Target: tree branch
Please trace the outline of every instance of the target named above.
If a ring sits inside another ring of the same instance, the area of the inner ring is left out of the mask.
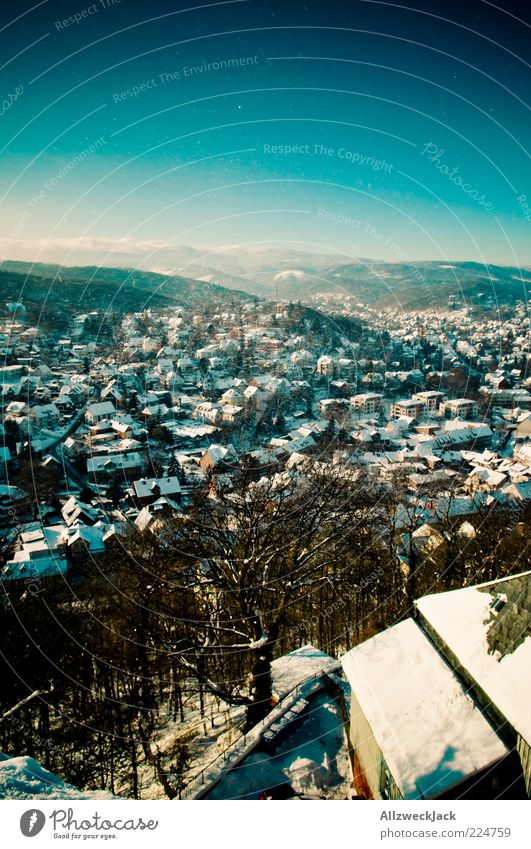
[[[51,691],[36,690],[31,694],[27,697],[23,699],[13,706],[0,716],[0,723],[7,719],[25,705],[36,698],[42,696],[49,695]]]

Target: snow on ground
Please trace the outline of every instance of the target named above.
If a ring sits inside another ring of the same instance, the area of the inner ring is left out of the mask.
[[[185,745],[190,755],[190,763],[183,776],[184,783],[188,784],[234,743],[241,735],[240,728],[245,718],[245,708],[229,706],[207,693],[204,694],[204,715],[201,716],[198,693],[194,692],[185,700],[184,711],[184,723],[180,719],[175,719],[163,710],[159,714],[156,728],[153,735],[152,749],[158,748],[163,754],[166,768],[175,761],[179,745]],[[152,764],[143,761],[139,766],[139,790],[141,799],[167,799],[166,793],[155,775]],[[117,785],[118,792],[127,794],[129,788]],[[190,687],[196,684],[190,681]]]
[[[204,717],[200,714],[198,693],[192,693],[185,705],[185,719],[183,723],[161,713],[157,722],[158,730],[155,734],[154,742],[165,756],[165,765],[171,764],[179,743],[185,743],[191,756],[190,764],[183,777],[184,781],[189,784],[204,773],[205,777],[209,774],[209,766],[238,741],[243,739],[241,730],[245,719],[245,708],[228,706],[208,693],[204,694]],[[306,645],[274,661],[272,665],[273,689],[278,699],[283,697],[307,678],[323,670],[330,672],[340,667],[339,662],[310,645]],[[159,781],[155,778],[153,767],[149,762],[139,765],[139,783],[141,799],[166,799],[166,795]],[[117,785],[118,792],[126,793],[127,788]],[[189,685],[192,690],[196,685],[191,679]],[[214,765],[217,770],[220,764]]]
[[[25,756],[10,758],[0,752],[0,799],[110,799],[114,798],[111,794],[105,791],[81,791],[65,782],[60,778],[47,770],[32,758]]]
[[[217,770],[223,763],[222,755],[242,738],[242,728],[245,718],[245,707],[230,707],[209,694],[204,693],[204,715],[201,716],[195,682],[191,680],[187,684],[190,689],[185,697],[184,722],[173,718],[170,712],[163,709],[159,712],[153,739],[152,751],[157,748],[163,753],[165,770],[175,761],[179,745],[185,744],[190,754],[190,763],[183,777],[187,785],[203,773],[209,775],[209,766],[214,763]],[[52,798],[114,798],[103,790],[100,794],[72,788],[32,759],[23,757],[0,761],[0,798],[38,798],[43,795]],[[339,666],[338,662],[309,644],[274,661],[272,667],[274,692],[281,698],[306,679],[322,670],[330,672]],[[165,791],[155,775],[153,764],[143,760],[139,765],[139,794],[142,799],[167,799]],[[307,753],[301,756],[313,761],[317,766],[302,768],[302,762],[298,764],[301,775],[321,767],[323,754],[317,748],[312,757]],[[123,783],[116,779],[116,794],[128,797],[131,789],[127,781]],[[272,785],[279,778],[278,766],[272,773]],[[298,758],[295,752],[292,761]],[[264,758],[264,752],[259,757]]]
[[[299,726],[270,754],[260,747],[251,752],[243,761],[230,771],[224,774],[221,779],[203,798],[210,799],[259,799],[265,790],[288,783],[296,793],[305,796],[332,799],[346,799],[352,779],[343,719],[339,707],[327,692],[321,692],[312,698],[307,715]]]

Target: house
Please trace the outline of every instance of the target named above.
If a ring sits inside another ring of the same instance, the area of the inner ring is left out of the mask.
[[[480,393],[490,400],[492,407],[507,407],[512,408],[519,407],[522,409],[529,409],[531,406],[531,394],[525,389],[513,389],[495,390],[485,386],[479,388]]]
[[[101,518],[100,513],[94,506],[85,503],[72,495],[64,504],[61,510],[62,517],[67,527],[82,523],[86,525],[94,525]]]
[[[426,402],[412,398],[398,400],[392,404],[391,411],[391,417],[396,418],[404,417],[418,421],[426,415],[428,407]]]
[[[324,355],[318,358],[316,368],[317,374],[324,376],[332,376],[334,372],[334,362],[333,358],[328,355]]]
[[[344,398],[325,398],[318,401],[317,406],[320,416],[327,419],[333,419],[331,418],[342,420],[347,419],[350,411],[350,402]]]
[[[366,415],[371,415],[377,412],[381,409],[383,400],[383,395],[375,393],[363,393],[351,397],[350,401],[353,409],[357,412]]]
[[[118,420],[111,420],[111,427],[118,437],[122,440],[127,440],[132,438],[133,432],[133,421],[132,417],[128,416]]]
[[[116,379],[112,379],[101,391],[100,395],[101,401],[107,401],[116,402],[120,406],[124,400],[124,396],[123,392],[120,388]]]
[[[528,414],[517,424],[514,435],[516,440],[527,440],[531,439],[531,414]]]
[[[134,523],[138,530],[142,532],[149,530],[154,533],[160,530],[161,526],[165,520],[169,519],[178,511],[178,505],[175,501],[163,496],[154,501],[149,503],[141,509]]]
[[[27,367],[23,365],[14,364],[16,365],[4,365],[0,367],[0,384],[16,384],[20,382],[24,374],[27,374]]]
[[[67,561],[65,555],[66,548],[63,533],[63,525],[44,527],[40,526],[21,533],[18,540],[18,548],[14,553],[13,558],[7,562],[0,574],[2,581],[24,581],[29,591],[38,594],[42,589],[39,584],[41,578],[64,574],[67,570]]]
[[[111,455],[95,456],[87,458],[87,475],[95,479],[106,479],[114,475],[119,473],[127,478],[129,473],[141,471],[144,465],[144,459],[142,454],[137,452],[131,452],[127,453],[115,453]]]
[[[38,405],[31,408],[29,415],[30,420],[36,429],[49,429],[55,427],[60,421],[62,417],[61,413],[57,406],[53,403],[48,404]]]
[[[32,500],[29,494],[23,489],[13,486],[4,484],[0,484],[0,527],[4,527],[30,517],[32,513]]]
[[[529,712],[528,684],[531,674],[531,571],[502,580],[424,597],[416,601],[414,617],[404,620],[352,649],[343,656],[342,665],[351,687],[350,736],[353,751],[354,783],[359,796],[381,799],[531,798],[531,716]]]
[[[412,399],[420,401],[426,404],[427,412],[430,413],[436,412],[439,408],[442,402],[445,397],[445,393],[443,392],[433,390],[423,391],[412,394]]]
[[[245,799],[344,799],[351,777],[343,715],[344,700],[342,682],[337,675],[339,662],[310,645],[306,645],[293,652],[276,659],[271,666],[274,707],[264,720],[234,742],[208,773],[186,787],[185,798],[213,800]]]
[[[239,421],[242,415],[243,411],[243,407],[232,404],[225,404],[221,409],[222,421],[228,423],[233,424]]]
[[[178,477],[174,476],[168,476],[160,478],[142,478],[133,482],[133,488],[135,499],[142,507],[157,501],[162,497],[170,499],[173,501],[179,501],[181,494],[181,487]]]
[[[503,487],[502,491],[503,495],[510,498],[521,505],[526,505],[531,503],[531,481],[525,481],[527,482],[513,483],[509,484]]]
[[[106,540],[114,531],[113,527],[100,521],[92,526],[86,526],[82,524],[78,524],[67,529],[64,536],[68,556],[79,563],[80,559],[90,558],[105,553],[106,544]]]
[[[207,450],[203,454],[199,462],[201,469],[208,469],[221,468],[235,464],[239,461],[234,447],[230,444],[226,446],[215,444],[211,444]]]
[[[215,425],[219,420],[220,416],[220,408],[209,401],[204,401],[197,404],[192,414],[192,419],[199,421],[208,422]]]
[[[420,554],[425,558],[430,558],[445,542],[445,538],[438,530],[428,523],[424,523],[413,531],[410,535],[409,533],[403,535],[401,540],[403,553],[400,561],[409,568],[407,553],[410,551]]]
[[[166,404],[162,403],[156,404],[148,405],[142,409],[141,413],[148,421],[159,422],[167,418],[170,411]]]
[[[114,404],[110,401],[103,401],[95,403],[89,405],[85,413],[85,418],[88,424],[94,424],[105,419],[113,419],[117,413]]]
[[[524,444],[516,448],[515,447],[514,455],[515,459],[516,459],[527,465],[531,466],[531,441],[526,441]]]
[[[448,592],[426,596],[416,601],[416,613],[419,623],[433,643],[458,673],[469,693],[475,700],[507,746],[518,754],[523,772],[527,796],[531,799],[531,714],[529,710],[529,681],[531,677],[531,570],[506,578]]]
[[[469,492],[484,491],[489,491],[497,489],[503,486],[507,481],[507,475],[497,470],[483,467],[475,467],[469,474],[465,483],[465,487]]]
[[[490,427],[485,424],[468,427],[459,427],[436,435],[435,440],[435,449],[437,452],[442,451],[469,448],[473,448],[477,450],[481,448],[489,448],[492,442],[493,437],[493,433]]]
[[[18,417],[23,416],[28,414],[29,410],[27,403],[23,401],[11,401],[7,406],[5,412],[7,417],[15,419]]]
[[[474,420],[478,414],[478,405],[476,401],[464,398],[454,399],[444,401],[440,407],[442,414],[449,418],[455,419]]]
[[[227,404],[240,405],[243,403],[244,398],[243,394],[238,387],[231,386],[221,394],[220,401],[223,405]]]
[[[92,425],[89,425],[86,439],[87,445],[94,446],[103,442],[108,442],[116,439],[116,433],[113,429],[110,420],[106,419],[103,419]]]

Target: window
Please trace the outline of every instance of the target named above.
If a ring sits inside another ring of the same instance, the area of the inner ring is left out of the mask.
[[[392,783],[392,781],[390,773],[384,761],[381,765],[380,776],[380,794],[382,799],[390,799],[390,790]]]
[[[503,608],[507,602],[507,596],[501,593],[497,593],[495,598],[493,600],[490,605],[491,610],[496,614],[500,612]]]

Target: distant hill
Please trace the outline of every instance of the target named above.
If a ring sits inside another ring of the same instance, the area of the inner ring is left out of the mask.
[[[450,303],[494,309],[498,306],[513,306],[518,301],[528,302],[531,286],[531,270],[507,266],[487,265],[473,262],[447,261],[423,261],[408,263],[394,263],[361,258],[345,263],[337,255],[263,247],[259,250],[241,250],[229,248],[210,257],[217,269],[206,269],[198,260],[189,266],[199,278],[220,282],[224,287],[239,289],[271,299],[277,296],[283,300],[309,300],[317,293],[346,293],[365,303],[380,306],[396,306],[402,309],[445,309]]]
[[[185,278],[129,269],[90,267],[65,267],[3,260],[0,264],[0,297],[4,303],[21,299],[25,303],[30,323],[39,323],[53,317],[55,322],[70,318],[71,311],[101,311],[124,312],[139,311],[152,307],[166,308],[172,305],[193,306],[203,304],[214,296],[218,301],[230,303],[249,300],[250,296],[240,291],[230,290],[218,285]]]
[[[219,252],[215,259],[224,267],[218,270],[188,263],[199,274],[204,272],[199,279],[136,269],[94,266],[70,267],[50,264],[13,261],[0,261],[0,297],[4,302],[22,297],[32,324],[42,320],[50,310],[55,312],[55,320],[59,320],[58,310],[110,310],[118,312],[138,311],[150,307],[166,307],[176,305],[204,307],[215,294],[216,300],[230,304],[258,296],[274,299],[310,302],[315,294],[346,294],[366,304],[410,310],[471,306],[489,311],[512,306],[519,301],[528,302],[531,292],[531,270],[507,266],[483,265],[479,263],[422,261],[415,263],[392,263],[361,258],[347,264],[339,263],[333,255],[266,249],[245,251],[231,248]]]
[[[512,306],[518,301],[528,302],[531,291],[531,272],[513,267],[486,265],[470,262],[439,263],[426,261],[409,264],[365,261],[353,264],[335,266],[327,269],[319,274],[294,281],[292,289],[297,291],[298,297],[307,298],[316,293],[345,293],[357,298],[362,302],[379,306],[396,306],[402,309],[444,308],[450,303],[494,309],[498,306]]]

